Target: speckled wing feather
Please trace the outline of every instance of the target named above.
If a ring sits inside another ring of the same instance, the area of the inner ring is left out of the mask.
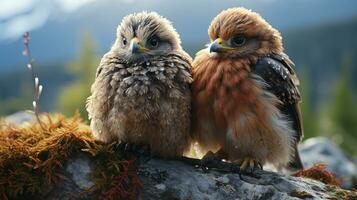
[[[278,98],[282,103],[279,107],[280,111],[289,118],[290,121],[292,122],[293,128],[296,132],[296,141],[298,142],[302,139],[303,135],[302,121],[301,116],[300,106],[301,98],[300,93],[297,87],[299,85],[299,81],[293,68],[293,64],[288,58],[285,54],[283,55],[273,55],[259,59],[257,63],[252,67],[252,72],[262,77],[268,85],[268,90],[278,97]]]

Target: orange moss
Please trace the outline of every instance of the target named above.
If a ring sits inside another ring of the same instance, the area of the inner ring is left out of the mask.
[[[112,181],[110,185],[110,189],[109,189],[100,196],[99,199],[104,200],[112,200],[117,198],[120,199],[137,199],[138,195],[141,192],[137,189],[141,189],[139,187],[135,188],[131,187],[131,185],[134,185],[143,186],[138,178],[136,168],[132,161],[128,162],[124,165],[121,166],[125,168],[123,171],[125,172],[119,176],[115,176]]]
[[[341,185],[341,181],[336,178],[335,174],[327,170],[326,169],[326,164],[324,163],[320,163],[316,164],[310,168],[303,170],[297,172],[292,175],[298,177],[303,177],[312,179],[317,180],[326,184],[328,184],[340,187]]]
[[[36,123],[18,126],[1,123],[0,132],[0,199],[12,199],[27,196],[36,196],[41,194],[45,189],[68,178],[60,173],[66,161],[73,156],[81,152],[87,153],[94,163],[95,170],[92,170],[92,178],[95,184],[94,188],[91,189],[99,195],[106,195],[110,196],[111,191],[117,191],[116,197],[132,195],[133,196],[138,196],[141,185],[134,166],[131,161],[125,161],[120,153],[116,152],[116,143],[107,145],[94,140],[91,136],[91,132],[89,127],[83,123],[78,114],[71,118],[66,118],[62,115],[57,115],[51,116],[47,114],[40,117],[43,124],[44,130]],[[125,183],[128,187],[122,187]]]

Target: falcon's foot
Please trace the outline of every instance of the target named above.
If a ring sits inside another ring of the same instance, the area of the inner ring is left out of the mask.
[[[248,157],[243,159],[242,159],[235,161],[235,162],[239,163],[240,167],[240,171],[243,172],[247,172],[251,174],[257,169],[263,169],[262,164],[258,161],[254,159]]]

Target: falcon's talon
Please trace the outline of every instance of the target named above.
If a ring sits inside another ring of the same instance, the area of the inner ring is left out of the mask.
[[[250,158],[243,158],[245,159],[241,160],[240,165],[241,163],[240,168],[240,170],[243,172],[250,172],[248,173],[253,174],[253,172],[257,169],[263,169],[263,168],[260,162],[254,159]]]

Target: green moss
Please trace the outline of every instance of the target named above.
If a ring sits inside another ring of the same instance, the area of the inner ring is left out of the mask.
[[[312,198],[313,196],[309,193],[305,191],[302,191],[294,190],[289,193],[290,196],[304,199],[305,198]]]
[[[117,144],[104,144],[94,140],[91,136],[91,132],[89,127],[83,123],[77,115],[72,118],[66,118],[61,115],[45,115],[41,117],[44,125],[44,130],[36,123],[23,126],[13,126],[2,123],[0,130],[0,198],[5,199],[12,199],[27,196],[36,196],[44,192],[45,188],[55,184],[67,178],[61,172],[61,170],[67,160],[73,156],[81,152],[88,154],[93,161],[95,169],[91,175],[95,185],[87,191],[83,191],[83,193],[94,191],[97,197],[102,197],[106,199],[134,199],[138,195],[141,185],[136,172],[136,168],[133,161],[124,160],[121,154],[116,152]]]
[[[345,190],[335,186],[329,185],[327,185],[326,188],[327,191],[330,195],[336,197],[332,199],[341,200],[339,199],[348,200],[356,200],[357,198],[357,191]]]
[[[345,190],[335,186],[330,185],[326,185],[326,193],[329,194],[330,198],[328,199],[333,200],[356,200],[357,198],[357,192],[348,190]],[[313,198],[313,195],[305,191],[302,191],[294,190],[288,194],[291,196],[303,199],[307,198],[308,199]]]

